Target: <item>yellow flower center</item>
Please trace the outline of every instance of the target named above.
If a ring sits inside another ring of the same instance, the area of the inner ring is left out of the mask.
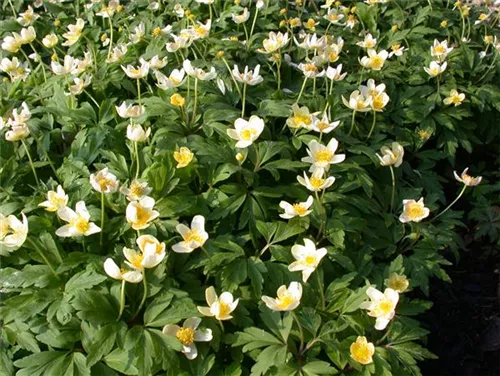
[[[299,124],[304,123],[302,124],[309,125],[311,122],[311,118],[309,114],[301,113],[297,113],[299,114],[295,114],[294,119],[295,124]]]
[[[431,75],[436,76],[439,74],[439,70],[436,68],[432,68],[428,71],[430,71]]]
[[[339,17],[338,14],[330,14],[328,17],[329,21],[333,22],[337,21]]]
[[[105,177],[101,177],[97,179],[97,183],[102,191],[104,191],[106,190],[112,186],[114,182],[113,180]]]
[[[156,37],[161,35],[162,32],[160,27],[156,27],[154,30],[153,28],[152,35]]]
[[[150,215],[149,210],[144,208],[140,206],[136,206],[136,224],[139,225],[143,225],[147,223],[150,217]]]
[[[315,160],[316,162],[325,163],[330,163],[331,160],[333,156],[333,154],[329,149],[323,148],[325,149],[320,150],[315,153]]]
[[[459,94],[458,93],[454,95],[451,98],[451,102],[454,104],[458,104],[462,102],[462,101]]]
[[[85,219],[79,215],[70,225],[75,228],[78,232],[83,234],[88,231],[90,226],[89,222]]]
[[[386,316],[390,314],[394,309],[394,305],[393,305],[392,301],[388,300],[384,300],[380,301],[377,308],[376,307],[377,312],[380,312],[380,314]]]
[[[484,14],[480,14],[479,19],[480,20],[482,21],[487,19],[488,17],[488,15],[483,13]]]
[[[356,102],[356,108],[357,110],[361,110],[365,108],[366,108],[366,104],[364,100],[362,99],[358,99]]]
[[[289,307],[295,300],[292,296],[288,295],[286,295],[276,299],[277,303],[276,307],[280,309],[285,309]]]
[[[177,331],[176,336],[176,338],[185,346],[191,346],[194,342],[195,330],[191,328],[181,328]]]
[[[193,241],[198,243],[199,244],[203,244],[203,239],[198,229],[192,229],[188,231],[185,236],[184,239],[185,242],[191,242]]]
[[[330,123],[321,121],[317,123],[317,128],[321,131],[322,131],[328,128]]]
[[[388,287],[391,288],[396,291],[400,292],[404,292],[407,288],[409,284],[407,279],[403,276],[393,276],[388,282]]]
[[[316,257],[311,255],[305,257],[304,262],[307,266],[314,266],[316,263]]]
[[[241,139],[245,141],[250,141],[253,137],[257,135],[257,131],[253,128],[247,128],[242,131],[240,135]]]
[[[325,180],[326,179],[314,177],[311,177],[309,180],[312,187],[313,187],[316,189],[320,189],[323,184],[324,184]]]
[[[139,184],[135,184],[137,183],[131,185],[130,190],[131,195],[136,196],[134,197],[139,197],[143,196],[144,192],[144,188]]]
[[[141,254],[137,254],[134,258],[132,262],[132,266],[133,265],[137,268],[143,269],[142,263],[143,259],[143,255]]]
[[[385,106],[382,94],[378,96],[376,96],[373,98],[372,105],[375,110],[382,110]]]
[[[219,303],[219,317],[224,317],[230,314],[231,311],[231,307],[227,304],[220,302]]]
[[[391,46],[391,50],[394,52],[397,52],[400,48],[400,44],[395,44]]]
[[[384,62],[384,60],[379,56],[375,56],[370,58],[370,66],[373,68],[380,68],[383,66]]]
[[[174,159],[183,167],[187,166],[191,161],[193,157],[192,153],[189,149],[185,147],[181,147],[179,151],[174,152]]]
[[[305,72],[310,72],[314,73],[318,71],[318,69],[315,64],[305,64],[304,69]]]
[[[293,208],[297,215],[301,216],[305,214],[307,212],[307,208],[302,204],[296,203],[297,204],[293,204]]]
[[[420,130],[416,133],[418,133],[419,138],[423,141],[427,140],[430,136],[430,133],[426,130]]]
[[[0,240],[3,240],[8,234],[10,230],[10,228],[7,222],[7,220],[1,220],[0,223]]]
[[[412,220],[420,217],[424,214],[424,210],[422,206],[417,203],[412,203],[407,206],[406,211],[407,216]]]
[[[367,345],[368,344],[360,343],[354,343],[351,347],[351,354],[354,359],[360,363],[365,364],[370,362],[370,359],[373,355],[370,349]]]
[[[445,47],[439,44],[440,45],[435,46],[433,49],[434,53],[437,54],[444,54],[446,50],[445,51]]]

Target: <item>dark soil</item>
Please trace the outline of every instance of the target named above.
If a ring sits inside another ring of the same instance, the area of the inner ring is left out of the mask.
[[[431,287],[429,300],[434,302],[433,308],[426,314],[422,316],[423,323],[431,332],[428,338],[427,348],[440,358],[420,364],[424,376],[500,376],[500,250],[474,242],[468,245],[469,251],[461,253],[461,261],[446,269],[453,282],[449,283],[434,280]]]

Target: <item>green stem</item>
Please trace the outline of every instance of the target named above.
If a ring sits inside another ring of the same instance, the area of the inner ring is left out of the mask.
[[[302,327],[298,318],[294,312],[292,311],[290,311],[290,313],[295,321],[297,326],[298,326],[300,337],[300,343],[299,352],[302,352],[304,345],[304,336]]]
[[[499,54],[499,52],[495,52],[495,55],[493,60],[492,63],[487,70],[481,77],[479,80],[479,81],[483,80],[495,65],[496,60]],[[495,49],[492,51],[496,51]]]
[[[243,85],[242,103],[242,109],[241,116],[243,119],[245,111],[246,95],[247,84],[245,81]]]
[[[277,67],[277,74],[278,88],[278,92],[281,88],[281,53],[280,56],[279,61],[278,59],[276,63]]]
[[[447,206],[444,210],[431,220],[433,221],[448,211],[461,197],[465,191],[467,187],[468,186],[464,184],[463,188],[462,189],[459,194],[454,201]]]
[[[10,6],[14,16],[14,18],[17,18],[17,14],[15,9],[11,1],[12,0],[8,0],[8,2]]]
[[[250,32],[250,38],[252,37],[256,22],[257,17],[259,10],[260,9],[256,7],[255,13],[252,24]]]
[[[298,97],[296,101],[297,104],[300,100],[306,85],[307,79],[309,78],[305,77],[304,76],[304,80]]]
[[[112,51],[113,41],[113,27],[112,18],[110,15],[108,18],[109,22],[110,32],[110,41],[108,51],[107,59],[110,59]]]
[[[39,66],[41,66],[44,79],[44,83],[48,82],[47,81],[46,73],[44,65],[42,59],[41,61],[41,57],[38,58],[40,58],[39,62]],[[36,55],[38,55],[37,52],[32,43],[29,43],[31,48],[35,54]]]
[[[138,179],[140,171],[140,161],[138,147],[138,142],[134,142],[134,151],[136,159],[136,172],[135,179]]]
[[[21,141],[26,153],[29,160],[30,165],[38,188],[40,188],[40,185],[38,177],[34,166],[33,161],[30,154],[27,146],[23,139]]]
[[[396,182],[393,167],[394,166],[390,165],[390,169],[392,181],[392,189],[391,200],[391,204],[390,208],[392,214],[394,206],[395,190]]]
[[[249,37],[247,29],[245,23],[243,23],[243,26],[244,30],[247,43],[246,42],[246,47],[248,50],[249,45],[248,40],[249,42]]]
[[[369,140],[375,128],[376,122],[376,113],[377,112],[373,111],[373,119],[371,128],[366,140],[367,141]]]
[[[223,61],[229,73],[230,78],[231,77],[235,87],[238,92],[238,93],[240,96],[240,98],[242,94],[240,90],[239,86],[234,77],[232,73],[231,69],[228,64],[227,60],[223,57],[222,56],[222,61]]]
[[[43,252],[33,240],[28,237],[27,236],[26,240],[31,246],[39,255],[50,269],[51,271],[57,279],[60,279],[51,263],[48,260],[45,256]]]
[[[101,226],[100,239],[100,243],[101,249],[103,245],[103,241],[104,223],[105,203],[105,199],[104,192],[101,192],[101,223],[100,221]]]
[[[317,267],[316,272],[316,276],[318,285],[318,289],[320,293],[321,302],[321,306],[322,310],[325,310],[325,298],[321,280],[319,270]]]
[[[195,78],[194,91],[194,99],[193,112],[191,121],[193,125],[195,124],[196,120],[197,105],[198,97],[198,78]]]
[[[351,126],[349,131],[348,134],[349,135],[351,134],[354,128],[355,121],[355,117],[356,111],[353,110],[352,116],[351,119]]]
[[[119,314],[116,321],[119,321],[122,315],[124,309],[125,303],[125,289],[126,281],[124,280],[122,280],[120,298],[120,305]]]
[[[143,289],[144,287],[143,295],[142,299],[138,308],[133,316],[130,320],[130,321],[132,320],[138,315],[142,308],[145,302],[147,295],[147,287],[146,272],[147,271],[143,270]]]
[[[320,214],[319,212],[320,218],[320,226],[318,232],[317,238],[319,243],[319,239],[321,239],[326,220],[326,211],[320,198],[318,194],[318,191],[315,191],[315,196],[320,208]]]

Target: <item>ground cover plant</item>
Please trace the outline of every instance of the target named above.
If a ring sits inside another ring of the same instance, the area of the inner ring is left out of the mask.
[[[491,2],[412,1],[220,1],[29,1],[5,0],[0,7],[1,72],[0,95],[0,299],[0,375],[334,375],[420,375],[419,362],[437,357],[425,348],[428,332],[418,317],[437,302],[428,301],[431,280],[451,281],[445,269],[468,247],[464,235],[472,225],[475,238],[498,242],[498,214],[492,206],[498,191],[499,92],[498,4]]]

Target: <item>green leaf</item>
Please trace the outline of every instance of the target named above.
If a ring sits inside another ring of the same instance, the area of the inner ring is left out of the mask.
[[[114,299],[111,295],[102,293],[97,291],[75,291],[75,299],[71,302],[74,309],[78,311],[77,315],[80,319],[98,323],[107,323],[115,321],[118,313],[118,309],[114,304]]]
[[[328,362],[316,360],[317,361],[308,362],[302,369],[303,374],[306,375],[310,376],[321,375],[332,375],[338,373],[338,372],[335,368],[330,366]]]
[[[234,347],[243,346],[243,352],[247,352],[255,349],[267,346],[276,345],[282,345],[281,341],[269,333],[261,329],[254,327],[250,327],[241,332],[237,332],[235,342],[231,345]]]
[[[133,351],[116,348],[104,358],[104,362],[111,368],[126,375],[139,375],[138,369],[133,365],[134,357]]]
[[[107,277],[96,272],[92,270],[88,270],[86,271],[82,271],[76,274],[66,283],[65,288],[65,292],[69,294],[74,294],[76,291],[89,289],[101,283],[107,279]]]

